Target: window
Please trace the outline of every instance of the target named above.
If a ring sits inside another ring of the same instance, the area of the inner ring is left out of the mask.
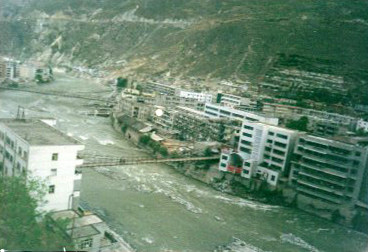
[[[222,155],[222,159],[225,160],[229,159],[228,158],[228,156],[224,155]]]
[[[279,142],[275,142],[274,145],[279,147],[286,148],[287,145]]]
[[[242,134],[243,136],[251,138],[252,136],[252,134],[250,134],[243,132]]]
[[[50,193],[48,194],[53,194],[55,191],[55,185],[50,185],[49,188],[48,192]]]
[[[241,144],[248,145],[248,146],[252,146],[252,143],[248,141],[242,140],[241,139]]]
[[[356,151],[355,156],[360,157],[361,156],[361,152],[357,152]]]
[[[243,169],[243,174],[249,174],[249,170]]]
[[[275,181],[276,176],[274,175],[271,176],[271,181]]]
[[[222,167],[226,167],[228,165],[225,163],[221,163],[220,166]]]
[[[268,143],[273,143],[273,140],[268,139],[267,142]]]
[[[53,169],[51,169],[51,176],[56,176],[57,174],[57,169],[55,168]]]
[[[52,161],[57,161],[58,159],[58,153],[53,153],[52,156]]]
[[[281,134],[277,134],[276,136],[282,139],[288,139],[288,136],[286,135]]]
[[[88,238],[90,239],[83,240],[80,245],[80,248],[83,249],[92,247],[93,242],[92,238]]]
[[[274,134],[274,132],[269,132],[268,135],[273,136]]]
[[[240,151],[245,153],[250,154],[251,152],[251,150],[247,148],[245,148],[241,146],[240,149]]]
[[[253,130],[254,128],[250,126],[244,125],[243,127],[244,129]]]

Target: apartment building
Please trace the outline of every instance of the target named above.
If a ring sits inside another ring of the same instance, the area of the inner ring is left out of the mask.
[[[175,118],[178,112],[178,111],[172,108],[170,108],[162,106],[154,106],[154,110],[152,114],[152,121],[160,130],[168,132],[173,133],[175,132],[174,128],[174,124]],[[162,111],[162,114],[156,112],[159,111],[157,110]]]
[[[205,105],[204,112],[208,117],[219,118],[226,118],[238,120],[252,121],[255,122],[257,121],[265,123],[272,125],[278,125],[278,118],[269,116],[264,114],[253,112],[244,111],[236,109],[215,104],[211,104],[207,103]]]
[[[83,160],[78,158],[78,152],[84,149],[84,145],[42,121],[34,119],[0,119],[0,171],[3,176],[19,176],[23,175],[30,179],[37,179],[46,184],[47,188],[45,199],[47,203],[39,207],[43,210],[50,211],[56,211],[69,209],[77,206],[80,192],[81,178],[81,172],[76,169],[77,166],[82,164]]]
[[[352,209],[355,205],[360,204],[364,206],[368,209],[367,200],[363,198],[368,196],[364,189],[368,187],[363,183],[364,176],[366,176],[368,167],[368,151],[366,138],[339,138],[329,139],[308,135],[304,135],[299,138],[295,147],[289,183],[297,192],[299,204],[313,205],[317,208],[321,208],[334,210],[339,209],[348,208]]]
[[[236,153],[243,162],[238,162],[234,169],[234,165],[230,161],[235,159],[230,157],[234,152],[234,151],[225,150],[222,154],[219,170],[226,171],[239,173],[243,178],[250,179],[256,178],[267,181],[268,184],[275,187],[287,180],[290,169],[290,160],[294,145],[299,132],[267,124],[256,122],[250,122],[244,121],[241,129],[238,147]]]
[[[155,97],[155,104],[167,107],[169,107],[173,108],[177,106],[187,107],[199,110],[203,110],[205,104],[206,103],[194,98],[190,98],[180,97],[176,95],[164,95],[160,94]]]
[[[0,79],[8,79],[13,80],[19,78],[19,67],[17,62],[12,60],[6,59],[0,59]]]
[[[180,134],[181,138],[188,140],[205,141],[219,141],[221,142],[230,140],[232,136],[233,130],[233,125],[238,125],[236,121],[228,120],[221,118],[209,118],[201,111],[196,110],[191,108],[181,107],[180,106],[176,108],[177,112],[174,122],[174,127]]]
[[[133,118],[135,118],[139,120],[146,120],[151,117],[151,116],[155,102],[155,98],[151,96],[146,96],[132,95],[124,93],[122,93],[116,109],[128,115]]]
[[[195,100],[199,102],[206,103],[211,103],[212,101],[212,96],[211,94],[200,92],[202,93],[196,92],[181,90],[179,90],[177,93],[178,96],[182,98],[192,99]]]
[[[172,109],[156,106],[157,108],[162,110],[162,115],[153,114],[153,121],[161,130],[165,130],[171,133],[176,134],[179,139],[184,140],[209,141],[228,141],[232,136],[234,125],[239,125],[239,121],[234,121],[221,118],[209,118],[201,111],[186,107],[178,106],[174,109]]]
[[[159,83],[155,82],[146,82],[145,84],[144,82],[143,89],[144,91],[153,93],[169,95],[176,95],[177,91],[177,88],[173,86]]]
[[[354,117],[339,114],[335,113],[331,113],[324,111],[322,111],[287,105],[272,103],[264,103],[263,106],[262,112],[266,114],[284,119],[297,119],[303,116],[307,116],[311,122],[314,120],[320,121],[324,120],[325,122],[329,122],[340,125],[346,127],[350,130],[354,130],[358,120]]]

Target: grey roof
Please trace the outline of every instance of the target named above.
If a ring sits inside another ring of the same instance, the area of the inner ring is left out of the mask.
[[[27,142],[31,145],[37,146],[41,146],[46,145],[46,146],[53,145],[83,145],[82,143],[73,138],[69,136],[41,121],[36,119],[0,119],[0,123],[4,124],[6,126],[21,138]]]

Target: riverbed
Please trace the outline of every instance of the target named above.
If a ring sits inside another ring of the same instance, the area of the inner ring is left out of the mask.
[[[184,250],[189,251],[212,251],[218,246],[230,243],[234,237],[238,238],[249,251],[340,251],[363,252],[368,251],[368,236],[294,209],[269,205],[232,196],[219,192],[204,184],[186,177],[168,166],[161,164],[150,164],[119,167],[103,167],[83,170],[83,175],[81,197],[85,205],[91,207],[100,215],[135,248],[140,251]],[[57,128],[85,143],[87,151],[103,155],[136,156],[146,154],[126,140],[111,127],[110,119],[86,115],[93,102],[86,100],[10,91],[0,91],[0,117],[16,117],[18,105],[25,107],[26,117],[53,117],[57,119]],[[37,90],[84,94],[94,96],[109,97],[111,88],[89,79],[82,79],[58,73],[55,83],[37,86]]]

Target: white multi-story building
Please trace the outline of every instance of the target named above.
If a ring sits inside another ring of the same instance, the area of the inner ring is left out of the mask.
[[[363,121],[365,120],[361,119],[357,121],[357,125],[356,130],[360,130],[361,128],[364,132],[368,132],[368,121]]]
[[[231,107],[237,107],[243,105],[249,105],[251,104],[251,100],[248,98],[243,97],[225,93],[220,92],[217,94],[217,98],[216,103],[218,103],[224,106]]]
[[[75,168],[84,162],[77,157],[78,151],[84,150],[84,145],[76,140],[68,136],[51,126],[40,120],[32,119],[0,119],[0,171],[3,176],[16,176],[23,175],[30,179],[34,179],[41,180],[47,187],[45,199],[48,202],[39,207],[43,210],[50,211],[57,211],[69,209],[76,206],[79,197],[81,180],[81,173]]]
[[[212,95],[207,93],[191,92],[192,91],[179,90],[178,92],[178,96],[184,98],[197,100],[197,101],[205,103],[211,103],[212,101]]]
[[[18,78],[19,76],[19,67],[18,62],[8,59],[0,59],[0,79],[8,79],[13,80]]]
[[[238,119],[243,121],[243,120],[251,122],[261,122],[266,123],[272,125],[278,125],[278,118],[274,117],[270,117],[270,116],[259,113],[244,111],[236,109],[229,107],[221,106],[219,105],[206,103],[205,106],[204,112],[208,117],[221,118]]]
[[[243,177],[249,179],[256,177],[267,181],[267,183],[273,186],[277,186],[279,181],[283,178],[287,179],[291,154],[298,134],[298,131],[290,130],[275,126],[257,122],[247,122],[245,121],[242,126],[240,136],[237,152],[227,150],[223,151],[219,167],[220,171],[226,171],[238,173]],[[235,153],[238,157],[234,168],[233,162]]]

